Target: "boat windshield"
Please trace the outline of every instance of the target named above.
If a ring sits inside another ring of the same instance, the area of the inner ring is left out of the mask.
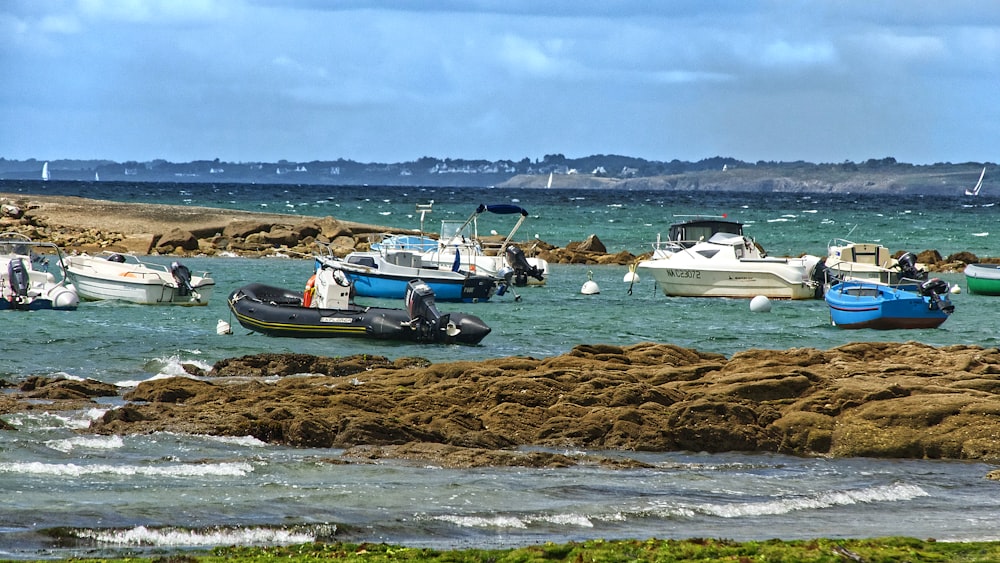
[[[743,243],[743,236],[730,233],[718,232],[713,235],[709,240],[709,242],[726,245],[735,245]]]

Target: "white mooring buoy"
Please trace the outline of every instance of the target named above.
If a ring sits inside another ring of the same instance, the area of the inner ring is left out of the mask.
[[[593,280],[593,276],[592,271],[588,271],[588,280],[583,285],[581,289],[581,293],[585,295],[593,295],[601,293],[599,287]]]
[[[640,279],[637,273],[637,263],[632,263],[634,264],[629,265],[628,272],[624,275],[623,282],[626,283],[639,283]]]
[[[771,302],[767,296],[761,295],[753,297],[750,303],[750,310],[753,312],[771,312]]]
[[[221,319],[217,322],[217,333],[220,335],[225,335],[232,334],[231,324],[226,321]]]

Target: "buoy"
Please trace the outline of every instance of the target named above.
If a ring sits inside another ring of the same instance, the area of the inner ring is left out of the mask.
[[[955,284],[951,287],[950,292],[952,294],[959,294],[962,292],[961,287],[957,284]]]
[[[581,289],[581,293],[586,295],[590,295],[599,294],[600,292],[599,286],[593,280],[592,271],[588,271],[588,279],[583,285]]]
[[[311,307],[313,295],[316,293],[315,285],[317,277],[314,273],[308,280],[305,286],[302,302],[302,307]]]
[[[220,335],[225,335],[232,334],[231,324],[226,321],[221,319],[217,322],[217,333]]]
[[[638,264],[634,263],[629,266],[628,271],[623,278],[623,282],[628,283],[638,283],[640,280],[636,270]]]
[[[750,303],[750,310],[753,312],[771,312],[771,303],[768,297],[762,295],[758,295],[753,298]]]

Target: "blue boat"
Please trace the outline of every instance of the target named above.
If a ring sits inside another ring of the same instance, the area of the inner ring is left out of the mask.
[[[418,254],[409,251],[377,252],[352,252],[342,259],[331,254],[314,256],[317,273],[325,268],[341,271],[353,285],[356,296],[395,299],[404,298],[410,280],[419,279],[429,286],[439,302],[470,302],[489,301],[498,290],[500,280],[491,276],[475,274],[457,269],[442,269],[436,266],[424,264]]]
[[[829,307],[832,324],[844,329],[870,328],[875,329],[904,329],[935,328],[941,325],[955,309],[949,297],[950,286],[938,277],[918,284],[890,285],[867,281],[850,280],[837,283],[826,292],[825,299]]]

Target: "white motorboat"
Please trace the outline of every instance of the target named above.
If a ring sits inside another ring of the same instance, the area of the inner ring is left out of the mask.
[[[207,305],[216,284],[207,271],[194,276],[187,267],[175,261],[170,267],[160,264],[142,261],[134,255],[104,252],[95,255],[84,254],[65,257],[66,269],[80,296],[87,300],[118,300],[141,304],[157,305],[162,304],[193,306]]]
[[[33,310],[49,309],[64,310],[72,310],[77,308],[79,301],[76,289],[66,275],[63,253],[55,244],[47,242],[37,242],[22,234],[14,232],[0,233],[0,309]]]
[[[768,256],[750,237],[724,232],[718,232],[708,239],[678,250],[668,258],[644,261],[637,266],[646,271],[656,282],[667,296],[752,298],[759,295],[779,299],[810,299],[820,297],[821,283],[813,278],[820,257],[808,255],[797,258]]]
[[[548,262],[538,257],[527,257],[522,249],[512,242],[513,237],[528,216],[528,212],[520,206],[509,204],[486,205],[480,204],[472,215],[464,221],[445,220],[441,222],[441,234],[436,248],[421,254],[424,263],[437,265],[442,268],[462,269],[510,281],[514,286],[543,285],[548,274]],[[478,217],[486,211],[500,215],[518,214],[519,218],[506,237],[497,245],[490,246],[484,243],[478,232]]]
[[[827,271],[825,276],[827,285],[841,281],[863,281],[894,285],[910,282],[926,281],[928,274],[916,261],[916,257],[911,253],[905,253],[896,258],[892,258],[890,251],[887,247],[876,243],[859,243],[837,238],[828,243],[828,254],[820,268]]]

